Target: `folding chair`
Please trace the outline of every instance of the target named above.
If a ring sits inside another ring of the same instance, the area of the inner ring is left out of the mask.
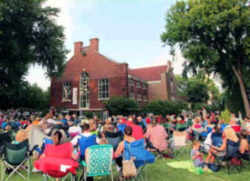
[[[29,160],[30,155],[28,143],[27,139],[26,141],[22,142],[18,144],[5,143],[4,148],[3,157],[2,168],[2,172],[3,176],[2,181],[4,180],[6,181],[8,180],[16,173],[24,179],[27,180],[29,180],[30,174],[30,158]],[[12,169],[12,170],[9,174],[6,179],[4,179],[5,175],[5,173],[7,169]],[[25,178],[24,174],[19,171],[20,167],[21,168],[27,172],[27,176]],[[25,163],[28,162],[27,166],[26,167]]]
[[[81,161],[81,165],[84,166],[84,180],[86,181],[87,179],[87,177],[104,176],[109,175],[111,176],[111,180],[113,181],[112,162],[113,153],[113,149],[112,145],[94,145],[87,148],[85,157],[85,161]]]
[[[174,131],[173,136],[172,142],[171,146],[172,144],[172,149],[175,157],[177,157],[179,155],[188,153],[187,152],[187,132],[185,131],[181,132],[177,131]]]
[[[43,172],[43,176],[44,176],[43,180],[47,181],[46,180],[55,178],[59,178],[66,179],[69,175],[71,179],[71,180],[75,180],[76,172],[77,167],[78,169],[78,162],[75,161],[71,159],[73,147],[71,143],[65,143],[59,145],[47,144],[45,149],[44,152],[44,157],[40,157],[40,159],[34,162],[35,168]]]
[[[124,150],[123,157],[125,160],[130,160],[131,158],[135,158],[134,162],[137,169],[137,176],[131,179],[132,180],[138,180],[142,179],[143,181],[147,178],[145,170],[146,164],[155,162],[155,156],[150,152],[145,149],[145,143],[144,139],[142,139],[129,143],[128,144],[125,140],[124,146]]]
[[[0,133],[0,162],[4,162],[3,161],[3,159],[4,147],[5,143],[9,143],[11,142],[11,138],[9,134],[10,133]],[[1,174],[0,180],[3,180],[3,172],[1,171],[0,176]],[[2,171],[2,163],[1,164],[1,169]]]

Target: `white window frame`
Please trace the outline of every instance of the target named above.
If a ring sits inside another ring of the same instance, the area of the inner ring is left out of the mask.
[[[69,81],[65,81],[64,83],[63,81],[62,92],[62,102],[71,102],[72,96],[72,83]],[[65,87],[69,87],[70,93],[70,95],[71,93],[70,98],[67,98],[65,94],[65,90],[64,92]]]
[[[105,79],[107,78],[98,80],[98,100],[108,100],[110,97],[110,93],[109,89],[110,91],[109,79]]]

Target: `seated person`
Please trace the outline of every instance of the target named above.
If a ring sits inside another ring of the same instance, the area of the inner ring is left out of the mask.
[[[132,129],[131,127],[127,126],[125,129],[125,134],[124,139],[119,145],[116,151],[115,152],[116,164],[117,162],[118,166],[122,167],[122,157],[119,156],[123,155],[123,158],[126,160],[134,159],[135,166],[138,168],[139,167],[144,165],[148,163],[153,163],[155,158],[154,159],[154,155],[146,150],[144,144],[144,139],[136,140],[132,135],[133,130]]]
[[[124,150],[124,146],[125,148],[124,143],[125,141],[129,143],[131,143],[137,140],[132,136],[132,131],[133,131],[131,127],[129,126],[127,126],[124,131],[124,138],[123,140],[119,145],[115,152],[115,156],[116,160],[115,160],[117,164],[121,169],[122,165],[122,158],[121,156]]]
[[[249,160],[250,156],[249,158],[249,146],[247,138],[247,132],[246,130],[242,130],[240,136],[240,142],[239,153],[242,158],[246,160]]]
[[[222,144],[220,147],[211,145],[210,150],[208,156],[207,161],[214,164],[215,156],[220,157],[224,160],[227,159],[237,156],[238,151],[239,147],[239,139],[236,134],[234,130],[230,127],[227,127],[224,131],[222,137]]]
[[[205,168],[205,166],[206,166],[203,158],[203,154],[199,151],[200,149],[200,142],[198,141],[194,141],[193,144],[191,152],[191,158],[195,167],[198,167]]]
[[[246,117],[245,119],[244,126],[247,132],[248,143],[250,143],[250,117]]]
[[[149,141],[152,145],[153,146],[152,149],[155,149],[161,152],[167,149],[167,140],[166,140],[168,136],[163,126],[161,126],[154,118],[152,121],[152,126],[148,127],[147,131],[145,135],[145,136]]]
[[[127,122],[126,125],[131,127],[133,131],[132,132],[133,135],[132,135],[136,140],[143,139],[144,137],[144,135],[142,127],[136,124],[137,123],[136,119],[134,122],[133,119],[134,118],[130,117]]]
[[[238,123],[237,125],[237,121],[236,118],[232,118],[229,124],[230,124],[230,125],[234,130],[236,133],[240,133],[241,129],[241,127]]]
[[[103,131],[103,139],[105,139],[104,144],[111,144],[113,146],[114,150],[116,150],[120,142],[122,141],[123,137],[123,133],[121,131],[117,131],[111,123],[110,125],[106,126],[104,130]]]
[[[95,145],[100,141],[97,138],[96,134],[94,134],[90,132],[90,128],[89,124],[85,123],[82,127],[82,133],[79,135],[75,136],[71,142],[73,146],[79,146],[81,159],[84,160],[85,160],[85,152],[88,147],[94,145]]]
[[[44,152],[39,159],[39,160],[35,161],[34,164],[36,169],[48,174],[53,177],[58,178],[65,176],[68,172],[70,172],[74,174],[76,174],[76,169],[78,166],[78,162],[74,160],[77,159],[77,154],[76,156],[73,152],[73,147],[71,143],[69,142],[62,144],[61,143],[63,135],[60,131],[55,131],[55,132],[52,137],[53,143],[54,144],[50,144],[46,145]],[[66,166],[64,169],[64,165],[67,165],[67,169]]]
[[[68,132],[70,137],[73,138],[78,135],[81,134],[82,131],[80,126],[75,125],[74,120],[72,119],[68,121],[67,120],[68,127],[69,125]]]

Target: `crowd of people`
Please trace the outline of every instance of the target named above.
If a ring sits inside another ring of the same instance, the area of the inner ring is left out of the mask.
[[[85,160],[85,152],[88,147],[99,144],[112,144],[114,152],[113,158],[117,166],[117,170],[122,174],[122,162],[127,144],[140,140],[144,140],[145,150],[146,154],[145,163],[147,163],[147,159],[152,159],[151,152],[155,152],[159,156],[171,158],[174,146],[173,143],[175,132],[185,133],[187,141],[192,141],[192,147],[190,155],[195,167],[210,169],[214,171],[218,170],[217,166],[215,162],[218,158],[225,161],[230,158],[230,161],[238,162],[238,159],[249,159],[250,123],[250,118],[246,117],[245,119],[237,118],[232,112],[230,122],[226,123],[220,118],[219,113],[209,113],[204,110],[196,114],[184,113],[180,115],[166,115],[166,116],[150,114],[146,116],[138,115],[134,115],[124,116],[120,115],[111,117],[105,120],[101,120],[96,116],[90,119],[81,119],[75,114],[60,114],[52,110],[42,118],[38,113],[21,113],[15,110],[5,112],[0,112],[0,126],[2,132],[11,132],[14,141],[19,143],[25,140],[29,139],[29,144],[33,146],[38,145],[41,149],[37,150],[38,160],[42,158],[46,152],[46,146],[44,147],[43,142],[44,138],[49,138],[52,144],[57,145],[68,143],[72,146],[71,153],[72,160]],[[78,148],[80,143],[82,149]],[[135,165],[137,166],[135,157]],[[89,180],[94,179],[90,177]]]

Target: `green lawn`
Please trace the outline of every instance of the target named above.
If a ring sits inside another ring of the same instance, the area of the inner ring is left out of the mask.
[[[147,181],[241,181],[245,181],[250,180],[250,162],[248,163],[244,162],[244,166],[240,173],[239,173],[235,170],[234,169],[230,175],[228,175],[226,169],[222,168],[219,172],[215,173],[210,172],[206,172],[202,175],[198,175],[187,168],[182,168],[183,164],[178,164],[181,166],[177,168],[170,166],[168,166],[177,163],[190,162],[190,160],[188,160],[188,154],[185,155],[187,156],[181,155],[181,159],[175,160],[177,159],[157,159],[157,160],[154,164],[146,166],[145,170]],[[41,174],[32,174],[31,179],[31,181],[34,181],[43,180],[43,178]],[[94,180],[103,181],[112,180],[109,178],[104,178],[99,177]],[[20,181],[21,179],[20,177],[16,176],[15,177],[9,181]]]

